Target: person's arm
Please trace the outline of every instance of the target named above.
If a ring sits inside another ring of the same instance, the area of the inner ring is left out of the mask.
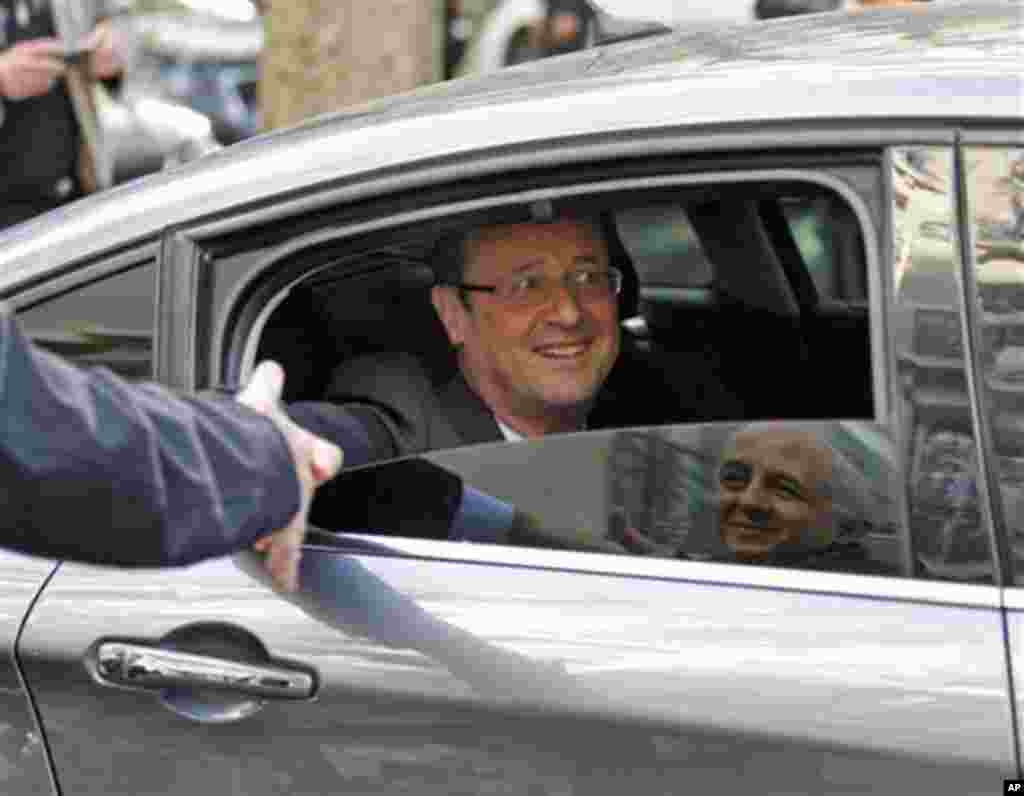
[[[304,528],[304,513],[315,486],[333,474],[339,464],[310,434],[287,424],[279,410],[274,416],[274,388],[242,395],[249,408],[232,401],[182,398],[154,384],[127,384],[105,369],[84,371],[32,346],[6,311],[0,308],[0,506],[0,545],[26,553],[91,563],[131,566],[183,565],[237,551],[281,528],[290,533],[278,553],[269,540],[261,544],[276,557],[280,584],[287,589],[291,562],[279,560],[296,557],[295,521]]]

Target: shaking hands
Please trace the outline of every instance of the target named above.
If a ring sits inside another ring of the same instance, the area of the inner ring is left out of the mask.
[[[296,591],[298,584],[298,568],[310,505],[316,488],[336,475],[343,461],[343,453],[338,447],[314,435],[295,424],[282,409],[280,402],[284,381],[284,372],[278,363],[267,361],[258,366],[247,386],[237,397],[239,402],[269,417],[283,434],[287,442],[301,487],[301,501],[299,510],[287,526],[257,541],[254,546],[257,551],[266,554],[265,564],[276,586],[285,591]]]

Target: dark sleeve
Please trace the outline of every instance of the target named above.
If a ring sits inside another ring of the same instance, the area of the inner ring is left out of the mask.
[[[329,402],[340,405],[365,420],[378,452],[375,459],[419,453],[430,449],[430,418],[434,411],[435,390],[426,371],[415,356],[400,352],[368,355],[345,361],[334,371],[325,397]],[[346,466],[350,462],[346,450]]]
[[[0,501],[0,545],[26,553],[84,562],[128,566],[182,565],[234,552],[288,523],[300,506],[300,488],[285,438],[267,418],[232,401],[180,398],[154,384],[129,385],[105,369],[81,370],[31,345],[5,310],[0,308]]]
[[[370,463],[398,457],[399,453],[392,429],[383,420],[380,412],[371,407],[359,404],[338,405],[331,402],[295,402],[287,406],[287,412],[296,424],[340,447],[344,453],[344,465],[346,469]]]

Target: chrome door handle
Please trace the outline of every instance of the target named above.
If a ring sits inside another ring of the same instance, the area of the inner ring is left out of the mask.
[[[161,691],[171,688],[210,689],[243,694],[264,699],[304,700],[312,697],[315,687],[314,676],[304,671],[298,671],[271,664],[250,663],[135,643],[110,641],[99,644],[97,651],[97,676],[109,684],[128,688]]]

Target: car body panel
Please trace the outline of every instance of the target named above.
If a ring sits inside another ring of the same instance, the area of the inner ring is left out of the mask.
[[[827,14],[721,29],[717,35],[677,33],[651,41],[625,43],[503,71],[487,78],[452,81],[321,117],[292,130],[260,136],[177,169],[82,200],[5,233],[0,272],[14,276],[43,264],[49,246],[71,249],[83,260],[126,241],[154,236],[166,227],[289,194],[305,194],[392,169],[444,159],[457,162],[473,153],[500,153],[531,145],[564,141],[578,147],[592,137],[606,141],[645,130],[678,135],[677,151],[687,151],[687,137],[777,126],[776,146],[803,144],[785,130],[798,122],[807,129],[856,119],[859,128],[873,121],[884,127],[896,120],[917,120],[919,125],[1021,118],[1020,49],[984,37],[986,23],[998,33],[1015,3],[975,6],[951,3],[933,16],[897,9],[855,15]],[[942,98],[956,96],[956,112]],[[742,137],[732,144],[750,146]]]
[[[0,790],[13,794],[50,794],[52,790],[50,772],[44,744],[36,722],[32,703],[24,688],[15,653],[16,641],[33,602],[56,565],[52,562],[0,550],[0,677]]]
[[[865,578],[837,576],[826,590],[811,572],[810,588],[754,589],[716,583],[722,565],[668,561],[664,578],[621,577],[629,568],[616,561],[616,575],[588,574],[586,562],[604,557],[546,552],[544,567],[457,563],[443,560],[455,543],[421,543],[432,555],[413,558],[308,550],[306,567],[319,573],[319,588],[289,605],[226,560],[159,576],[66,566],[50,588],[26,629],[22,655],[41,708],[62,786],[74,793],[196,792],[315,793],[342,783],[366,793],[393,793],[416,782],[419,793],[478,793],[486,786],[549,794],[578,792],[609,793],[627,784],[635,794],[735,788],[755,780],[764,793],[865,793],[926,783],[931,793],[988,793],[992,781],[1014,773],[1012,735],[996,589],[970,589],[973,606],[843,595],[842,585]],[[314,702],[272,703],[244,722],[198,725],[172,714],[151,695],[104,688],[92,680],[81,659],[100,636],[157,639],[185,623],[228,617],[259,637],[273,653],[317,667],[320,688]]]
[[[754,0],[731,0],[724,2],[675,3],[670,0],[643,0],[639,2],[607,2],[601,0],[590,3],[598,15],[597,22],[599,41],[605,36],[646,35],[664,31],[666,26],[691,29],[712,24],[747,22],[754,20]],[[525,34],[545,16],[545,8],[542,0],[503,0],[484,20],[459,68],[460,74],[471,75],[489,73],[507,66],[506,56],[516,37]]]

